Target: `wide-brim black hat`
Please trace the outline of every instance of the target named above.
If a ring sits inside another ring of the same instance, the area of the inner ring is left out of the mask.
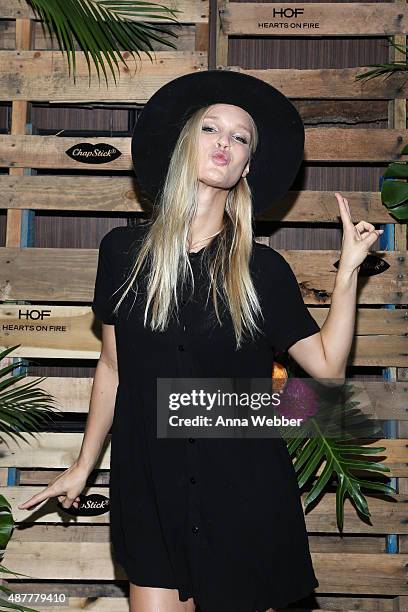
[[[134,170],[140,187],[154,204],[164,182],[173,150],[182,128],[190,115],[201,107],[217,103],[233,104],[246,110],[252,117],[258,128],[259,140],[256,152],[251,161],[247,180],[253,194],[253,209],[255,214],[270,207],[287,193],[297,174],[303,158],[304,142],[304,126],[296,108],[280,91],[260,79],[236,71],[216,69],[190,73],[170,81],[153,94],[141,112],[132,136],[131,151]]]

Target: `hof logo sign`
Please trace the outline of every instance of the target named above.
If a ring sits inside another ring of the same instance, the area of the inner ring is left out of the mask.
[[[18,310],[18,319],[34,320],[32,321],[39,320],[43,320],[50,317],[52,313],[50,309],[34,309],[30,308],[25,310],[21,309]]]
[[[25,308],[19,308],[16,316],[13,316],[14,322],[3,322],[1,325],[1,330],[5,332],[64,332],[68,331],[68,326],[58,323],[53,322],[49,323],[47,320],[49,317],[53,317],[53,313],[51,309],[47,308],[41,308],[37,307],[31,308],[26,306]]]
[[[272,8],[272,18],[277,20],[275,21],[258,21],[258,29],[320,29],[320,23],[318,22],[309,21],[301,22],[300,19],[304,13],[305,9],[297,5],[296,7],[289,6]]]

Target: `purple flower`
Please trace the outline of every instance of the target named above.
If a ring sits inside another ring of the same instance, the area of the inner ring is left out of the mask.
[[[305,420],[309,417],[313,417],[319,407],[318,397],[314,390],[307,384],[306,379],[294,378],[289,378],[281,394],[281,399],[280,403],[276,408],[278,413],[289,418],[302,418]]]

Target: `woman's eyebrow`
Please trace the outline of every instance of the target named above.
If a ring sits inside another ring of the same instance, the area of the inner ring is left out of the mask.
[[[249,134],[251,134],[250,130],[249,130],[244,124],[240,123],[236,126],[239,127],[245,130]],[[219,119],[219,117],[217,116],[212,115],[208,115],[204,118],[207,119]]]

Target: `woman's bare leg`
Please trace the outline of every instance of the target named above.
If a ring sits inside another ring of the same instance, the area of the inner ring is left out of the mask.
[[[149,587],[139,586],[129,581],[129,612],[195,612],[196,606],[192,597],[185,602],[180,602],[178,594],[178,590],[158,587]]]
[[[195,612],[196,608],[193,598],[188,599],[186,602],[180,602],[177,589],[170,589],[158,587],[142,587],[129,582],[130,589],[129,594],[129,612]],[[276,612],[276,609],[270,608],[265,612]]]

